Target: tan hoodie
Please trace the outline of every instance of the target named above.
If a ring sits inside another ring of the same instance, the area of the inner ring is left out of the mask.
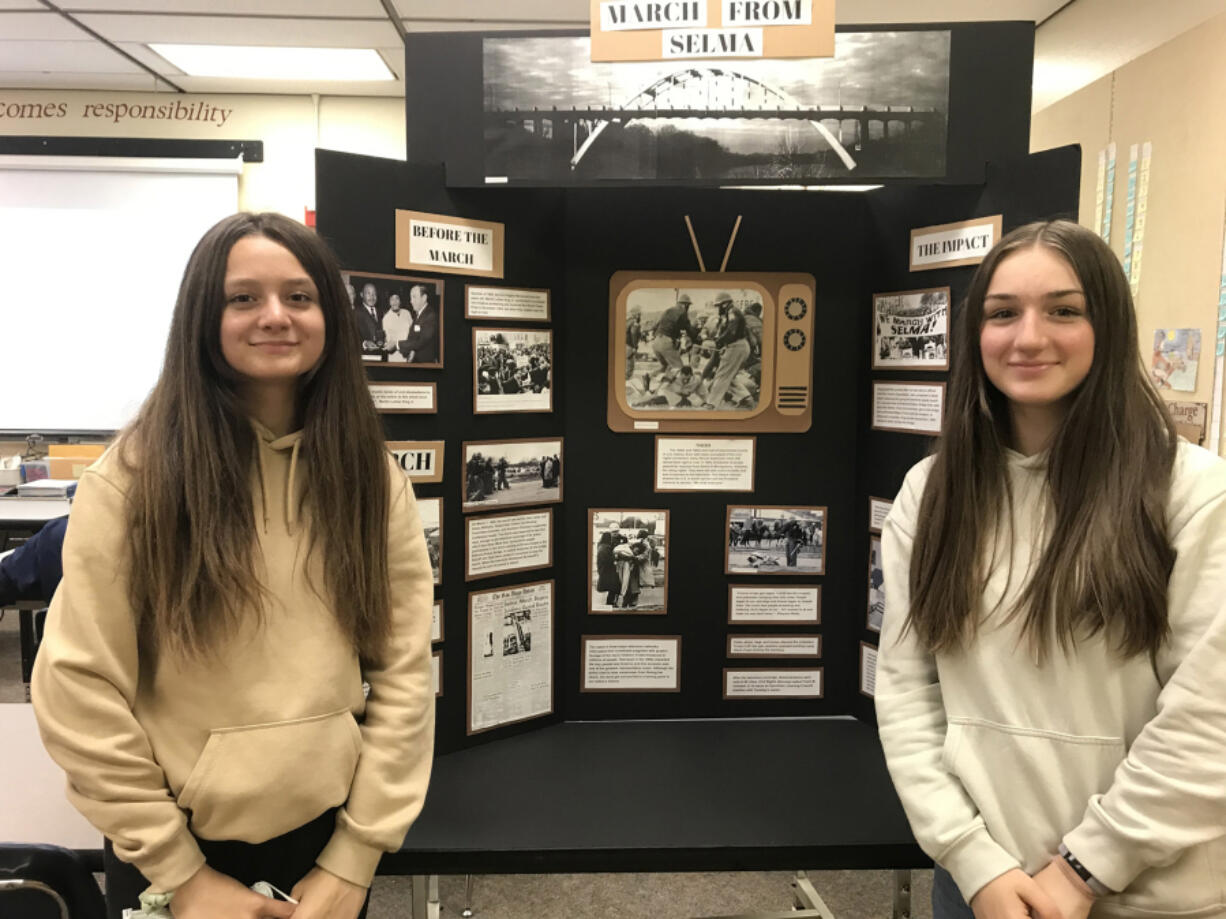
[[[958,650],[931,655],[907,624],[911,551],[931,458],[910,471],[882,529],[886,606],[877,669],[876,711],[889,770],[918,842],[933,859],[951,872],[967,902],[992,879],[1016,867],[1033,874],[1045,866],[1063,842],[1101,884],[1119,893],[1099,898],[1090,917],[1226,918],[1226,464],[1207,451],[1181,441],[1173,471],[1166,511],[1169,536],[1178,556],[1168,586],[1170,634],[1152,662],[1146,653],[1121,659],[1102,632],[1064,652],[1051,636],[1051,655],[1037,663],[1012,612],[1045,543],[1044,511],[1048,506],[1046,456],[1008,453],[1014,528],[999,520],[999,550],[987,584],[973,652]]]
[[[82,476],[64,544],[64,576],[50,611],[32,682],[33,701],[46,749],[68,774],[68,799],[112,842],[119,857],[134,864],[157,890],[172,891],[188,880],[205,861],[193,836],[260,843],[295,828],[340,805],[335,833],[316,861],[331,874],[368,887],[382,852],[396,850],[423,805],[432,760],[434,713],[430,660],[432,578],[422,526],[410,483],[390,459],[389,556],[393,627],[383,669],[364,674],[372,689],[365,701],[358,659],[327,604],[313,591],[307,577],[307,525],[297,519],[298,494],[300,432],[279,438],[257,425],[259,462],[252,473],[259,556],[256,564],[266,589],[262,626],[252,617],[211,661],[192,661],[164,654],[155,674],[140,673],[134,617],[128,601],[125,526],[126,476],[113,448]],[[309,564],[315,585],[325,584],[318,552]]]

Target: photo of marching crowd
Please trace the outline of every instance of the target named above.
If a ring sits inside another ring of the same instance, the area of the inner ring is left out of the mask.
[[[752,507],[729,505],[728,512],[725,574],[758,574],[819,575],[824,573],[825,542],[824,537],[826,507],[792,507],[780,506]]]
[[[562,501],[562,438],[537,440],[533,439],[469,442],[463,444],[465,476],[462,510],[467,512],[505,506],[556,503]]]
[[[594,509],[589,511],[590,532],[589,551],[589,612],[596,613],[665,614],[667,605],[667,510],[634,510]]]
[[[949,366],[948,351],[948,331],[950,294],[948,286],[933,289],[874,295],[873,302],[874,325],[873,369],[947,370]]]
[[[363,360],[367,362],[407,365],[436,368],[442,368],[442,283],[433,280],[395,275],[369,274],[345,271],[342,275],[353,311]]]
[[[552,332],[548,330],[483,329],[474,329],[474,413],[514,412],[552,412]]]
[[[761,380],[762,328],[762,297],[753,289],[671,288],[638,288],[628,295],[625,322],[625,398],[629,408],[640,411],[696,411],[752,412],[758,408]]]
[[[428,553],[435,585],[441,584],[442,536],[442,498],[420,498],[417,504],[426,539]]]

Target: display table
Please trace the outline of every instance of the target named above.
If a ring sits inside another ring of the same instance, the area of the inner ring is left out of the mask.
[[[414,874],[414,917],[424,919],[425,875],[452,874],[863,869],[912,869],[931,865],[914,841],[890,781],[874,727],[848,718],[565,723],[437,758],[425,807],[399,852],[383,856],[379,873]]]

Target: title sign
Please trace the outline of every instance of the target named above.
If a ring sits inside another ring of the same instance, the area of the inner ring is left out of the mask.
[[[791,58],[832,57],[834,53],[834,0],[591,0],[591,45],[593,61],[651,61],[682,58]]]
[[[504,224],[397,209],[395,213],[395,250],[396,268],[499,278],[503,277]]]
[[[1001,237],[1002,229],[1002,215],[996,215],[973,220],[913,229],[910,235],[910,271],[916,271],[978,264]]]

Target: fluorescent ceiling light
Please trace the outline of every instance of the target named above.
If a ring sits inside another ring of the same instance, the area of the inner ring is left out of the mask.
[[[237,46],[150,43],[148,47],[189,76],[290,80],[335,81],[386,81],[397,79],[379,54],[372,49]]]

